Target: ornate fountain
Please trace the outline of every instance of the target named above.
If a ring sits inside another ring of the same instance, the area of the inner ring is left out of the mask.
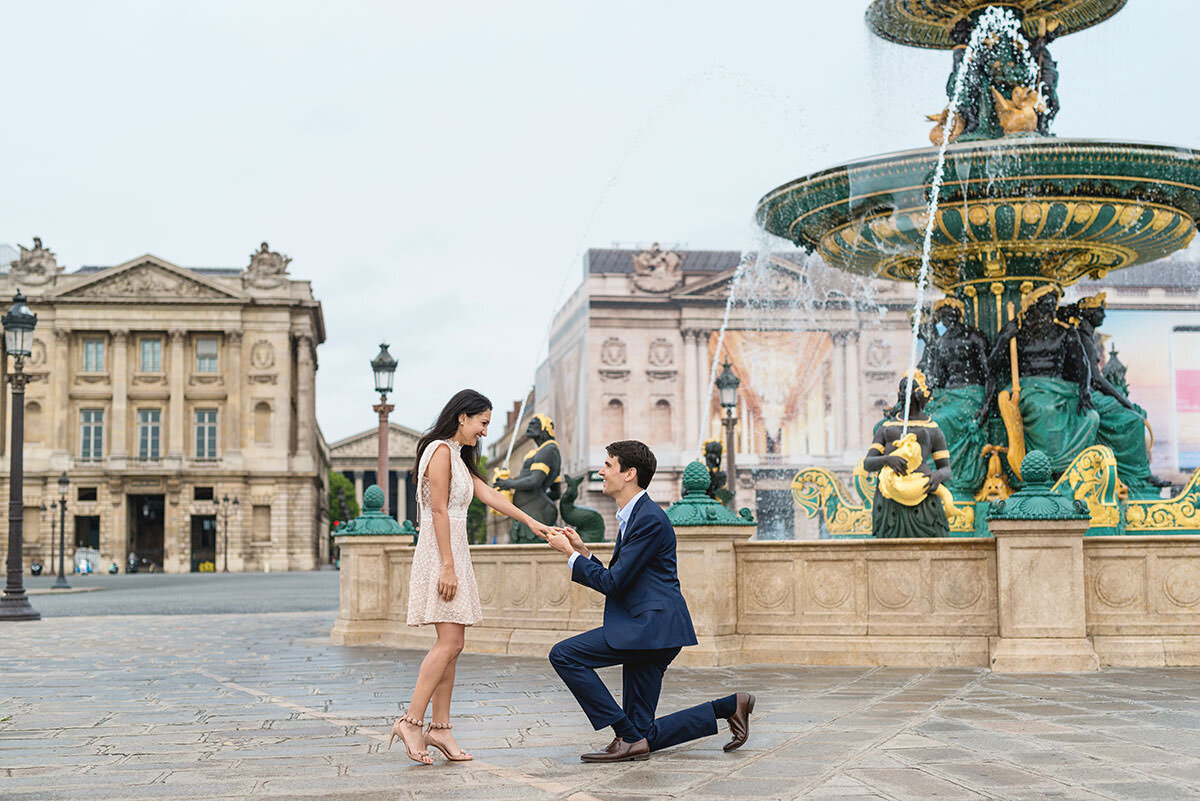
[[[866,158],[793,180],[769,192],[758,204],[757,219],[767,231],[790,240],[841,270],[872,277],[916,283],[927,260],[927,281],[942,292],[967,328],[979,330],[992,350],[989,364],[995,385],[978,397],[979,425],[944,426],[957,471],[965,464],[976,477],[972,486],[954,486],[955,499],[971,513],[951,523],[957,535],[987,534],[986,514],[975,514],[973,507],[1006,497],[1022,485],[1020,471],[1025,435],[1036,437],[1036,410],[1020,406],[1026,429],[998,406],[994,389],[1021,390],[1010,381],[1018,360],[1015,345],[1010,368],[1005,351],[1009,340],[1028,342],[1020,327],[1040,301],[1056,315],[1058,327],[1079,329],[1082,310],[1055,306],[1063,287],[1167,256],[1189,244],[1200,218],[1200,151],[1161,145],[1054,137],[1048,133],[1057,108],[1057,68],[1047,49],[1052,39],[1095,25],[1121,10],[1125,0],[1017,0],[1001,4],[1015,17],[1014,36],[972,37],[989,4],[981,0],[874,0],[866,14],[867,24],[878,36],[900,44],[955,51],[954,65],[947,87],[948,109],[929,117],[935,124],[930,138],[937,146]],[[1200,533],[1200,470],[1174,499],[1160,499],[1147,469],[1130,467],[1119,446],[1102,441],[1105,426],[1127,429],[1131,406],[1108,402],[1078,415],[1095,415],[1090,442],[1079,440],[1056,470],[1055,490],[1088,503],[1094,534],[1144,531]],[[869,536],[874,479],[858,468],[853,495],[827,470],[802,469],[792,482],[796,502],[811,516],[820,512],[833,536]],[[1086,324],[1080,342],[1092,335]],[[1089,302],[1102,309],[1102,296]]]

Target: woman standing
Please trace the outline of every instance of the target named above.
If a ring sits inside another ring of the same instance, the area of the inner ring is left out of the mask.
[[[478,465],[478,441],[486,435],[491,416],[492,403],[480,393],[467,388],[455,394],[445,405],[432,428],[419,440],[417,448],[417,492],[421,533],[414,554],[410,577],[407,622],[409,626],[435,625],[437,640],[423,660],[407,713],[394,723],[388,745],[400,737],[411,760],[432,765],[431,745],[452,761],[467,761],[473,757],[460,749],[450,732],[449,714],[457,658],[463,647],[465,628],[482,620],[477,584],[470,559],[466,524],[468,506],[474,496],[495,510],[523,523],[542,539],[558,529],[540,523],[521,511],[484,480]],[[425,729],[424,714],[432,699],[432,721]]]

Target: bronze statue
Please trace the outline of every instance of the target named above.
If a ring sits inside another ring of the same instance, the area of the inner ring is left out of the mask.
[[[1053,475],[1059,476],[1081,451],[1095,442],[1099,418],[1093,406],[1090,388],[1091,373],[1078,330],[1055,316],[1061,291],[1056,285],[1046,284],[1026,294],[1021,303],[1020,314],[1001,329],[989,357],[989,378],[983,415],[997,397],[997,389],[1006,382],[1012,386],[1015,406],[1006,414],[1005,393],[1000,393],[1000,405],[1009,435],[1008,457],[1011,465],[1030,450],[1041,450],[1051,458]]]
[[[926,415],[924,409],[932,394],[920,370],[913,370],[910,395],[908,374],[902,377],[899,385],[897,408],[903,410],[907,393],[909,414],[906,434],[904,419],[885,419],[876,428],[874,440],[861,465],[867,472],[880,472],[871,510],[873,536],[883,538],[940,537],[949,535],[948,515],[957,513],[947,488],[942,485],[952,477],[950,456],[945,439],[937,423]]]
[[[727,474],[721,467],[723,451],[723,445],[719,440],[709,439],[704,442],[703,449],[704,461],[710,475],[710,484],[705,494],[727,506],[734,496],[727,486]]]
[[[536,520],[547,525],[555,525],[558,519],[558,510],[555,503],[561,494],[561,455],[554,438],[554,425],[550,418],[542,414],[534,414],[524,434],[535,442],[535,446],[526,452],[521,471],[516,478],[497,478],[493,484],[498,490],[513,490],[512,502]],[[510,538],[513,543],[528,543],[541,542],[525,524],[513,521],[510,531]]]
[[[962,301],[953,297],[946,297],[934,304],[933,315],[937,331],[925,350],[926,375],[932,396],[926,408],[927,414],[937,422],[949,445],[954,478],[947,483],[959,498],[971,497],[981,487],[986,477],[986,466],[981,454],[987,439],[987,429],[979,424],[978,418],[985,401],[989,347],[985,335],[977,328],[964,324],[965,307]]]
[[[1145,410],[1130,401],[1124,392],[1117,388],[1103,374],[1100,367],[1097,329],[1106,318],[1105,293],[1101,292],[1068,307],[1067,316],[1075,321],[1090,370],[1091,387],[1098,391],[1092,395],[1099,417],[1097,442],[1110,448],[1116,457],[1119,478],[1124,482],[1133,498],[1157,498],[1159,488],[1171,484],[1151,474],[1143,430],[1148,426]]]
[[[1049,135],[1051,122],[1058,112],[1060,105],[1057,89],[1059,74],[1056,61],[1050,55],[1048,45],[1057,37],[1060,24],[1059,20],[1047,20],[1041,17],[1038,21],[1038,30],[1036,35],[1029,38],[1031,55],[1038,66],[1038,83],[1045,100],[1045,108],[1039,118],[1037,129],[1042,135]]]
[[[579,486],[587,474],[575,478],[564,474],[563,478],[566,485],[559,505],[559,509],[564,522],[576,530],[584,542],[603,542],[605,527],[603,516],[594,509],[586,506],[575,505],[579,492]]]

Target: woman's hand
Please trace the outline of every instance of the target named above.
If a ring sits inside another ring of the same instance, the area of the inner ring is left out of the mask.
[[[907,461],[903,457],[893,453],[882,457],[885,466],[889,467],[898,475],[902,476],[908,473]]]
[[[561,533],[560,529],[540,523],[535,522],[534,525],[530,526],[532,533],[546,541],[549,541],[549,538],[552,534]]]
[[[438,593],[443,600],[448,602],[453,600],[456,594],[458,581],[453,564],[443,564],[441,570],[437,586]]]

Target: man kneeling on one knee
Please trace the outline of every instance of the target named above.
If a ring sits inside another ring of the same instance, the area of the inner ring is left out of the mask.
[[[683,647],[698,643],[677,574],[675,532],[666,514],[645,492],[656,469],[656,458],[644,443],[629,440],[610,443],[602,470],[603,492],[616,501],[618,534],[608,568],[593,556],[576,532],[549,535],[550,546],[567,555],[573,580],[606,595],[602,627],[556,643],[548,657],[596,730],[611,726],[616,736],[604,750],[581,755],[584,762],[611,762],[644,759],[653,751],[718,733],[717,719],[727,718],[732,737],[723,750],[732,751],[745,743],[755,699],[750,693],[740,692],[662,717],[654,717],[665,671]],[[623,667],[622,705],[618,705],[595,671],[615,664]]]

